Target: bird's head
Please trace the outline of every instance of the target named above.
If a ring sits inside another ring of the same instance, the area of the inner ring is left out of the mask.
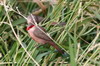
[[[27,18],[27,23],[30,24],[34,24],[34,26],[37,22],[37,24],[43,21],[44,18],[43,17],[32,14],[30,14]]]
[[[27,23],[30,24],[35,24],[33,18],[35,17],[33,15],[29,15],[27,18]]]

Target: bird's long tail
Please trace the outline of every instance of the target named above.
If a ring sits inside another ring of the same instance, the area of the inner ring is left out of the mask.
[[[64,51],[52,41],[48,43],[53,46],[55,48],[62,54],[64,54]]]

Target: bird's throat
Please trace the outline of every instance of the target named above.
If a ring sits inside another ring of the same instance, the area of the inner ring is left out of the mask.
[[[29,26],[25,29],[28,30],[29,30],[33,27],[35,26],[33,25]]]

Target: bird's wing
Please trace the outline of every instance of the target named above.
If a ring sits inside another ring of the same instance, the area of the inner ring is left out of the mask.
[[[48,41],[52,41],[46,33],[44,28],[39,26],[37,27],[36,28],[33,33],[34,33],[34,35],[40,39],[47,40]],[[40,31],[40,29],[41,29],[41,30]],[[44,32],[43,33],[43,31],[44,31]]]

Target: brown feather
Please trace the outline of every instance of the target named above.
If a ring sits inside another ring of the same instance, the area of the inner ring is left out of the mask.
[[[47,41],[51,41],[51,39],[45,33],[47,32],[45,30],[44,28],[39,26],[38,27],[35,27],[35,29],[33,33],[37,37],[39,38]],[[39,28],[41,28],[39,29]],[[41,29],[41,30],[40,30]],[[44,31],[44,32],[43,31]],[[45,33],[44,33],[45,32]]]
[[[35,26],[31,28],[28,30],[28,31],[33,40],[34,40],[39,43],[44,44],[48,43],[55,48],[61,53],[63,54],[64,52],[60,49],[62,48],[58,48],[60,47],[58,46],[53,42],[49,36],[45,34],[45,29],[39,26]]]

